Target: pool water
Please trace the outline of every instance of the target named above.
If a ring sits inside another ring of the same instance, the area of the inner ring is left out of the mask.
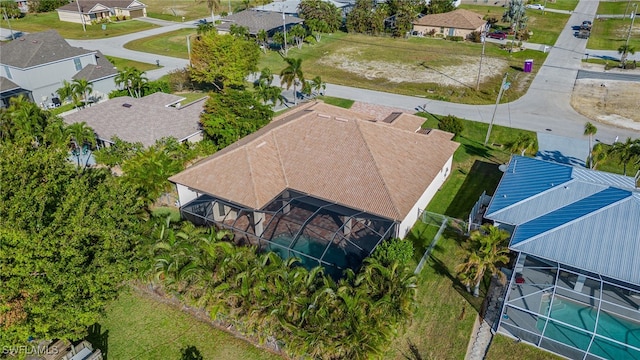
[[[269,244],[267,249],[276,253],[285,260],[291,257],[300,257],[302,265],[310,269],[321,264],[316,260],[288,250],[292,240],[291,236],[287,234],[281,234],[272,238],[272,242],[281,246]],[[292,249],[304,254],[307,254],[318,259],[322,257],[326,247],[326,243],[301,235],[294,245]],[[347,255],[343,250],[335,246],[330,246],[325,255],[323,260],[329,263],[334,264],[340,268],[344,268],[348,266]]]
[[[590,332],[595,331],[599,335],[629,345],[640,348],[640,323],[611,314],[601,310],[597,328],[595,330],[597,309],[590,306],[556,297],[553,303],[550,315],[550,319],[545,330],[544,336],[551,339],[567,344],[584,351],[588,350],[591,339],[591,334],[587,333],[553,321],[555,319]],[[640,351],[634,350],[605,339],[596,337],[588,352],[607,359],[635,359],[640,360]],[[537,326],[542,331],[545,323],[543,319],[539,319]],[[543,307],[548,311],[549,302]]]

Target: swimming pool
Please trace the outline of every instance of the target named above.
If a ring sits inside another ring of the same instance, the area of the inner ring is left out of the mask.
[[[589,353],[608,359],[635,359],[640,360],[640,351],[606,340],[612,339],[625,344],[640,348],[640,323],[623,317],[614,315],[601,310],[596,329],[597,308],[569,300],[556,295],[550,314],[550,320],[544,329],[545,319],[539,319],[537,326],[540,331],[544,330],[545,337],[564,343],[585,351],[589,349]],[[557,320],[585,330],[584,332],[552,320]],[[590,349],[591,334],[594,330],[600,337],[595,337]],[[544,309],[548,310],[549,303],[547,300]]]

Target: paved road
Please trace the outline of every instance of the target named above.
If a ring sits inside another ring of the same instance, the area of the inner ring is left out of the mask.
[[[629,81],[640,82],[640,72],[633,73],[605,72],[592,71],[580,70],[578,72],[577,79],[593,79],[612,80]]]

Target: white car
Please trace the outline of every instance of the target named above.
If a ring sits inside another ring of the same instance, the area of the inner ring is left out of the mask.
[[[527,8],[532,9],[540,10],[544,10],[544,6],[540,4],[530,4],[526,6]]]

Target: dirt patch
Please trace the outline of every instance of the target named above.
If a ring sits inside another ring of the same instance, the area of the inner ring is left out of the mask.
[[[370,60],[363,60],[358,58],[359,53],[356,49],[346,48],[320,60],[323,65],[335,67],[347,72],[352,73],[370,80],[386,80],[393,83],[436,83],[441,85],[459,87],[473,85],[477,82],[479,61],[477,57],[461,56],[457,58],[458,65],[438,66],[432,66],[427,62],[411,64],[399,62],[393,62]],[[485,57],[482,67],[481,81],[501,75],[508,65],[507,61],[495,58]]]
[[[583,115],[595,121],[629,129],[640,130],[640,112],[638,108],[638,102],[640,98],[640,83],[623,81],[588,79],[580,79],[575,82],[574,90],[572,94],[571,103],[574,109]]]

